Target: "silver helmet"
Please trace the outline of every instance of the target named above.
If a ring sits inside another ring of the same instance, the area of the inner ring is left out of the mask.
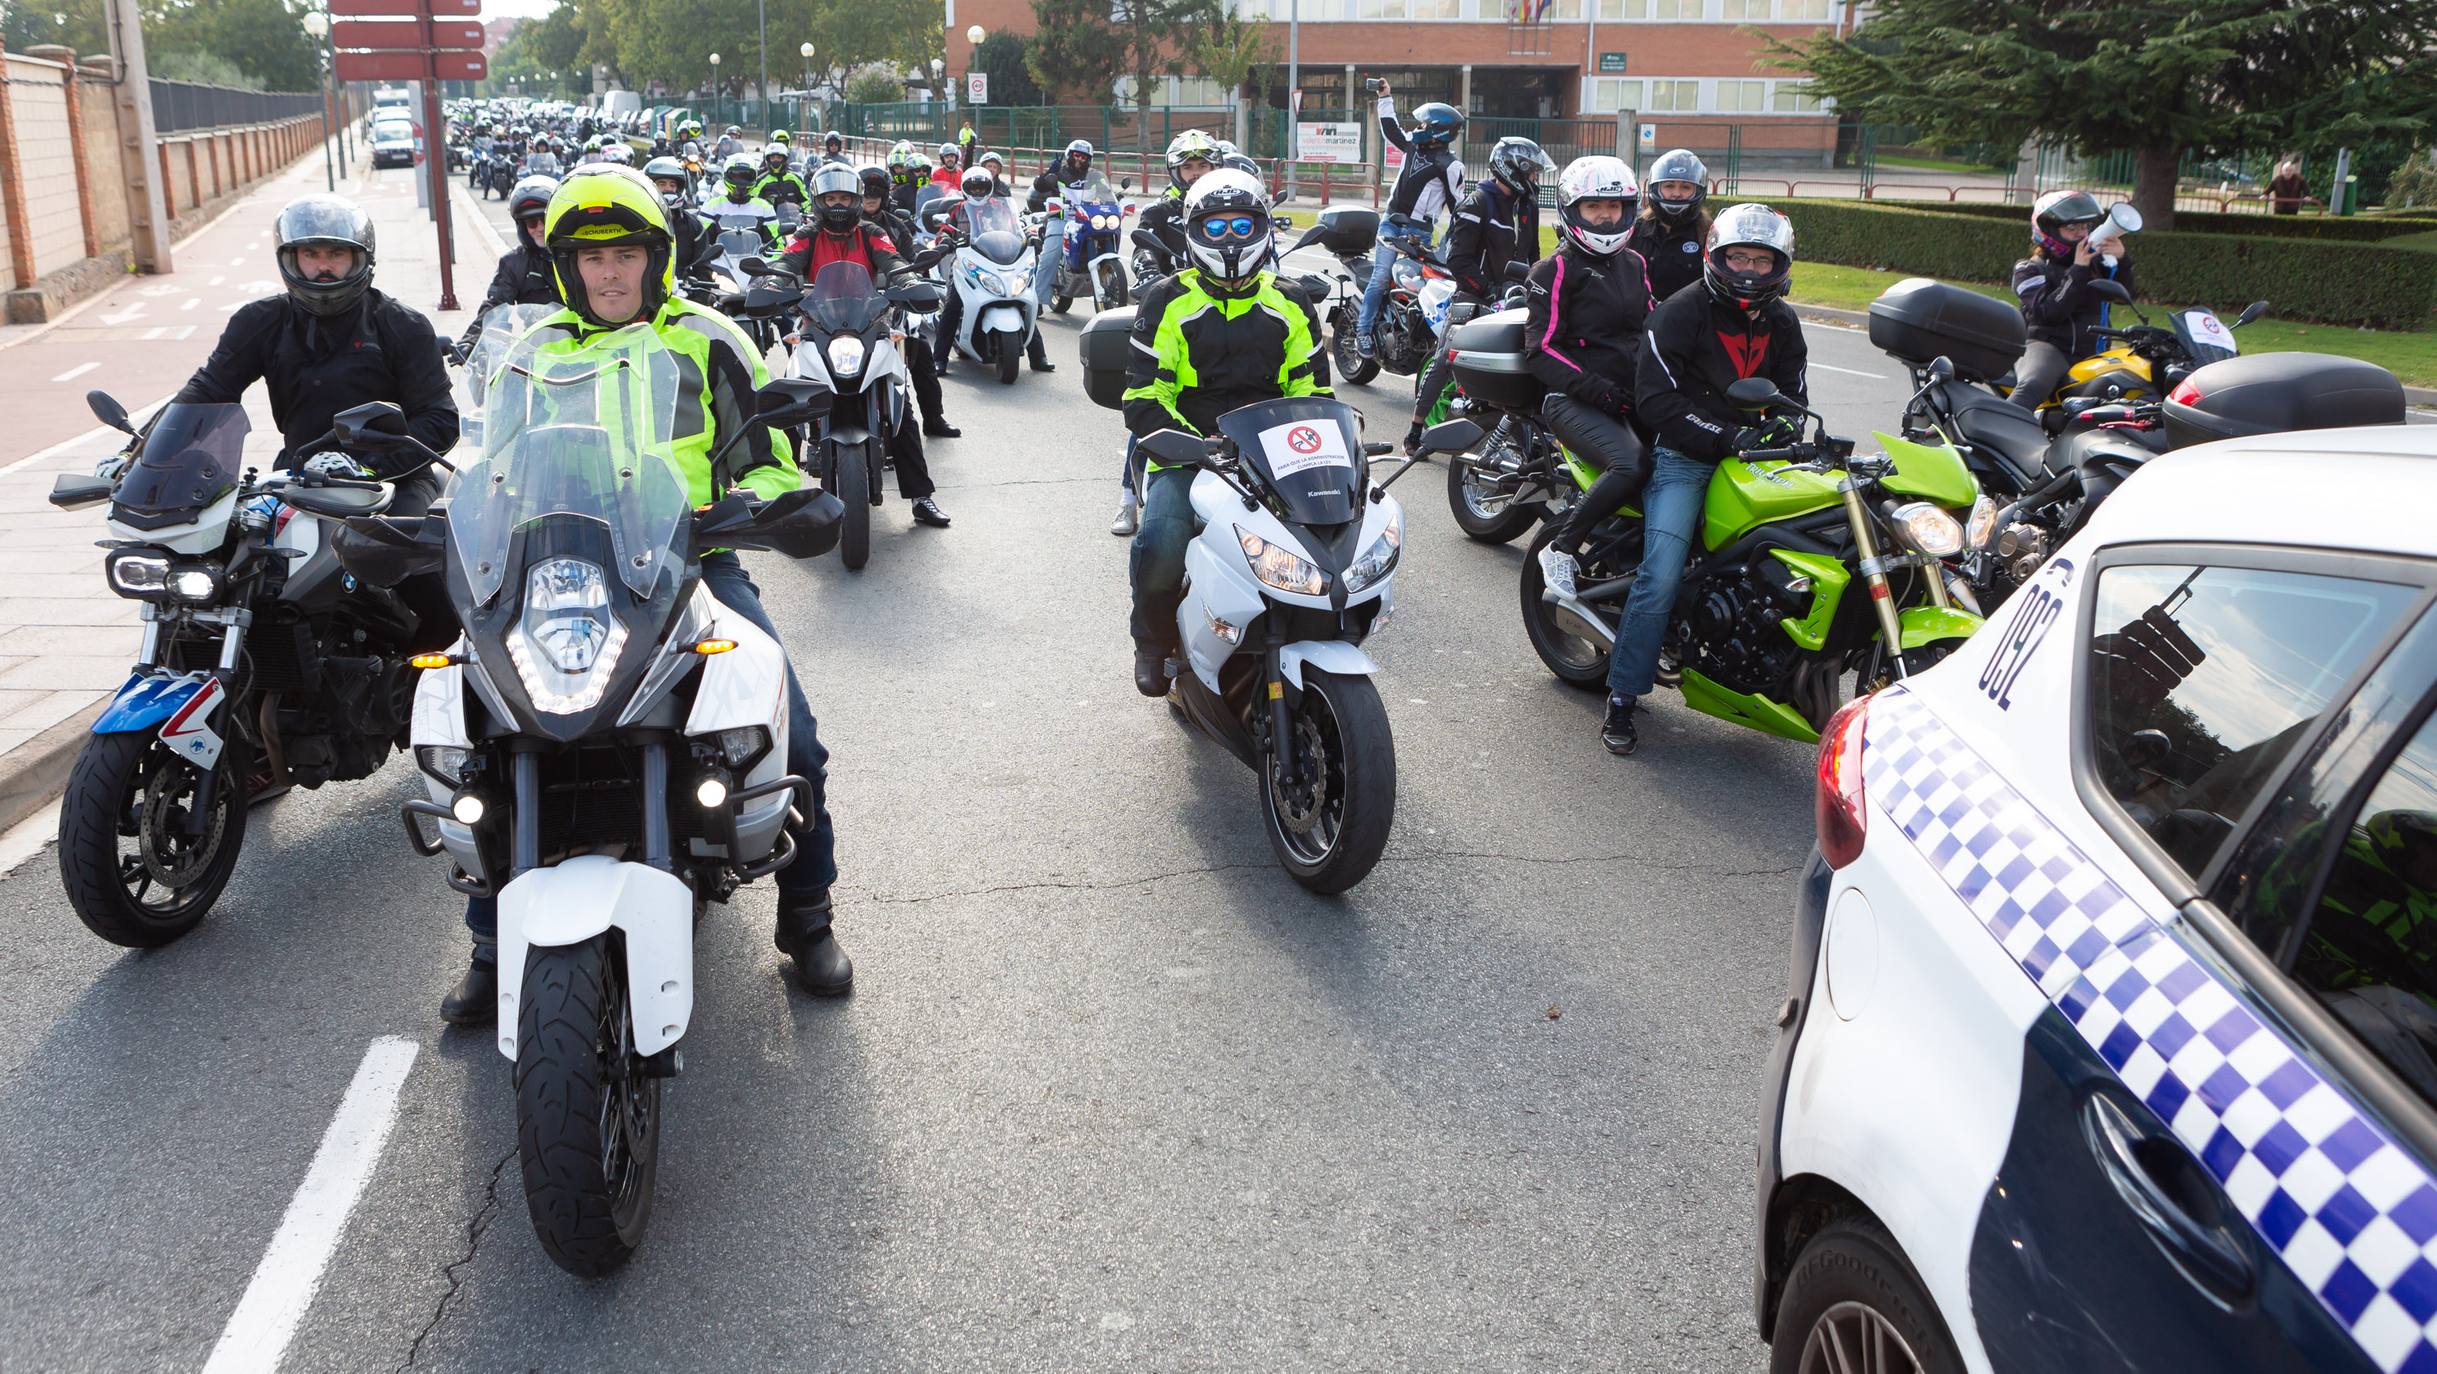
[[[308,312],[320,316],[336,316],[354,308],[369,287],[375,256],[375,229],[368,215],[350,199],[321,193],[300,198],[284,207],[275,221],[276,259],[288,296]],[[356,250],[353,270],[335,279],[308,277],[298,265],[297,249],[308,244],[342,246]]]

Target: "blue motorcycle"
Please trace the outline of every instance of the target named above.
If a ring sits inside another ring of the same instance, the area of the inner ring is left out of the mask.
[[[1119,250],[1135,207],[1120,202],[1120,192],[1095,170],[1086,181],[1068,184],[1048,221],[1046,234],[1059,237],[1058,269],[1048,294],[1052,311],[1065,314],[1075,299],[1088,295],[1101,311],[1129,304],[1129,282]],[[1123,183],[1123,190],[1131,191],[1131,179]]]

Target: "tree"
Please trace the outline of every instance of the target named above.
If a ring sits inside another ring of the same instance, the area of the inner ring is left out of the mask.
[[[0,0],[0,39],[9,51],[21,53],[36,45],[62,45],[72,49],[81,57],[109,52],[100,0],[47,0],[37,6]]]
[[[1212,25],[1196,32],[1186,49],[1200,76],[1223,83],[1239,98],[1260,79],[1266,68],[1275,65],[1279,36],[1273,23],[1265,18],[1248,18],[1230,13],[1218,16]]]
[[[905,99],[905,87],[903,81],[886,67],[870,67],[856,72],[846,81],[845,94],[847,102],[855,104],[876,104],[898,102]]]
[[[1107,99],[1117,75],[1132,75],[1137,106],[1147,110],[1153,77],[1182,74],[1184,48],[1169,36],[1218,26],[1225,14],[1221,0],[1096,0],[1033,0],[1037,29],[1025,53],[1027,67],[1045,90],[1081,90],[1096,102]]]
[[[1001,31],[989,33],[973,53],[973,68],[986,74],[989,104],[1031,106],[1047,103],[1042,84],[1036,82],[1027,64],[1027,44],[1024,37]]]
[[[2085,155],[2130,148],[2135,158],[2134,204],[2153,227],[2171,227],[2177,170],[2186,154],[2209,156],[2280,145],[2364,142],[2380,134],[2409,140],[2437,117],[2437,5],[2425,0],[2125,0],[2097,8],[2082,0],[1880,0],[1870,18],[1842,39],[1827,33],[1793,44],[1769,40],[1783,67],[1806,69],[1847,118],[1910,125],[1929,140],[2014,144],[2028,134],[2069,144]]]

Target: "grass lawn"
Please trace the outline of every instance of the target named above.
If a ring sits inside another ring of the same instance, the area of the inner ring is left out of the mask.
[[[1884,167],[1896,167],[1962,174],[1989,174],[2002,173],[2005,169],[1952,160],[1879,154],[1876,158],[1877,165]]]
[[[2246,352],[2314,351],[2362,359],[2387,368],[2409,385],[2437,388],[2437,331],[2392,332],[2275,319],[2272,315],[2243,328],[2238,337]],[[1908,274],[1797,261],[1790,298],[1799,303],[1862,311],[1885,289]],[[1955,284],[2004,300],[2011,295],[2004,287],[1996,284],[1964,282]],[[2144,302],[2154,320],[2160,317],[2161,307]]]

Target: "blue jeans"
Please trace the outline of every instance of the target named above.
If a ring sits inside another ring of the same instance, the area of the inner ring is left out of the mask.
[[[1626,601],[1609,667],[1608,688],[1612,695],[1639,697],[1652,691],[1658,656],[1678,592],[1693,536],[1698,530],[1707,490],[1716,465],[1665,446],[1654,447],[1652,473],[1642,492],[1643,554]]]
[[[1373,254],[1371,275],[1365,287],[1358,314],[1357,330],[1367,332],[1373,329],[1382,310],[1385,298],[1393,283],[1393,263],[1399,255],[1392,244],[1401,240],[1409,240],[1416,236],[1414,231],[1398,229],[1383,222]]]
[[[1131,633],[1136,644],[1174,649],[1176,610],[1181,600],[1186,551],[1197,530],[1197,518],[1189,500],[1194,470],[1168,468],[1146,473],[1140,521],[1130,549],[1130,579],[1132,591]]]
[[[810,782],[814,806],[809,828],[788,830],[798,849],[797,858],[775,876],[781,899],[814,897],[834,884],[837,875],[833,826],[825,801],[826,750],[817,738],[817,725],[790,665],[788,676],[789,739],[787,753],[788,771]],[[717,601],[778,640],[779,635],[761,603],[758,590],[733,551],[708,553],[702,560],[702,579]],[[496,940],[497,909],[495,897],[469,897],[464,920],[477,941],[480,958]]]

